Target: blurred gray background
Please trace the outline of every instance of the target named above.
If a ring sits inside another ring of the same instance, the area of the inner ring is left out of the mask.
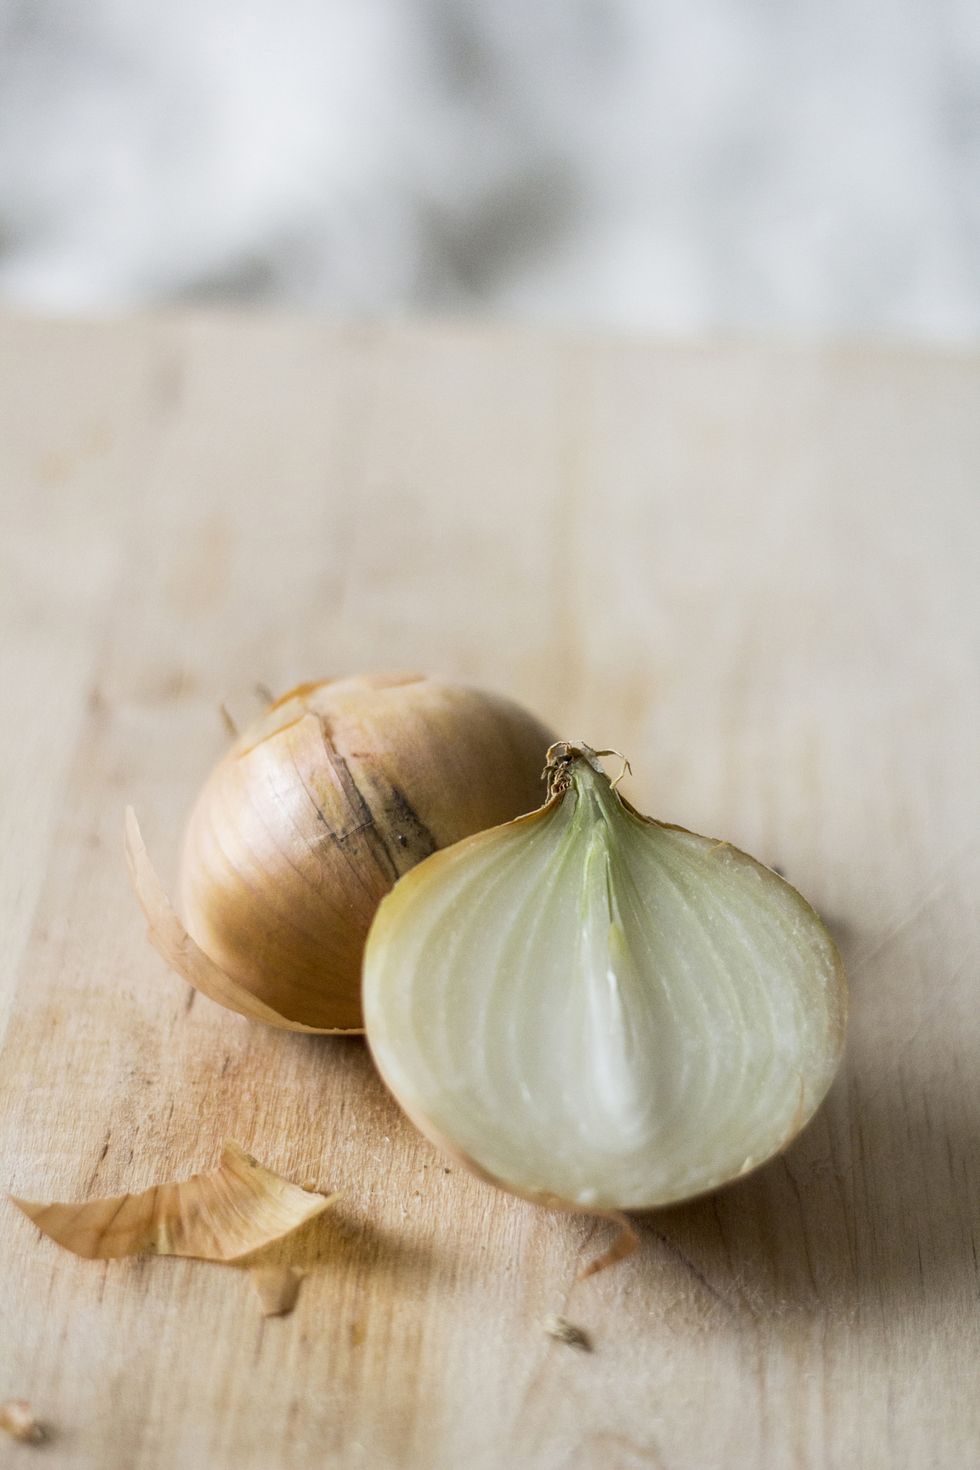
[[[980,337],[980,3],[970,0],[421,0],[0,0],[0,303],[24,310],[90,312],[187,302],[278,305],[342,313],[461,313],[670,333],[753,330],[968,343]]]

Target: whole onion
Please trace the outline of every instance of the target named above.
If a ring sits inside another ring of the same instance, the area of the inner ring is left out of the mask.
[[[150,925],[150,938],[170,964],[206,994],[243,1014],[291,1029],[361,1030],[360,972],[365,937],[379,902],[402,874],[433,852],[541,805],[543,755],[553,737],[539,721],[509,699],[423,676],[368,676],[301,685],[273,704],[242,734],[208,777],[189,819],[178,884],[184,924],[175,915],[152,869],[133,814],[129,814],[127,846],[135,887]]]

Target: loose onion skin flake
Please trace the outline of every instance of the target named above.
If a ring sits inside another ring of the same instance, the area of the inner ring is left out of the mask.
[[[134,887],[148,922],[151,941],[172,967],[210,998],[252,1019],[298,1031],[361,1031],[360,974],[364,940],[378,903],[402,874],[431,853],[534,807],[541,800],[540,751],[551,737],[539,721],[511,701],[455,684],[414,675],[366,677],[302,685],[276,702],[241,736],[209,776],[189,820],[181,860],[178,918],[152,868],[133,813],[127,815],[127,850]]]
[[[262,1315],[266,1317],[275,1317],[288,1315],[296,1305],[304,1273],[294,1266],[286,1265],[254,1266],[249,1273],[252,1284],[259,1299]]]
[[[710,1191],[758,1166],[789,1143],[817,1109],[835,1074],[843,1047],[847,984],[835,944],[815,912],[784,879],[732,846],[642,816],[618,795],[590,746],[561,743],[549,750],[550,798],[539,810],[430,857],[400,881],[378,909],[365,952],[364,1003],[368,1042],[381,1075],[406,1112],[432,1140],[491,1183],[543,1204],[606,1215],[657,1208]]]
[[[76,1203],[36,1203],[12,1197],[14,1203],[49,1237],[68,1250],[87,1259],[111,1259],[146,1253],[228,1262],[237,1261],[289,1235],[320,1214],[340,1196],[313,1193],[291,1183],[258,1162],[233,1141],[227,1141],[217,1170],[181,1181],[152,1187],[141,1193]]]
[[[46,1438],[44,1427],[37,1419],[28,1401],[21,1399],[12,1399],[0,1404],[0,1429],[8,1434],[15,1440],[29,1444],[41,1444]]]

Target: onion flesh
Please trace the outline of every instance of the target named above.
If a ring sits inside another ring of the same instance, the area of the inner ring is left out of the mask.
[[[777,874],[728,844],[642,817],[619,797],[588,746],[562,746],[553,768],[553,795],[544,808],[429,857],[399,882],[376,913],[365,953],[364,1002],[368,1041],[380,1072],[397,1099],[425,1133],[482,1175],[518,1194],[595,1212],[648,1209],[709,1191],[756,1166],[785,1146],[813,1114],[831,1083],[842,1051],[847,987],[837,950],[826,928],[803,898]]]

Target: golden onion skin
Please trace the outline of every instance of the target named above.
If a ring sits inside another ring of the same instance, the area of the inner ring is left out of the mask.
[[[543,756],[553,737],[538,720],[508,699],[424,676],[378,676],[302,685],[274,703],[236,742],[206,781],[187,825],[179,879],[180,906],[188,932],[209,958],[246,991],[293,1023],[324,1030],[361,1030],[360,970],[365,937],[379,902],[401,875],[433,852],[541,805]]]

